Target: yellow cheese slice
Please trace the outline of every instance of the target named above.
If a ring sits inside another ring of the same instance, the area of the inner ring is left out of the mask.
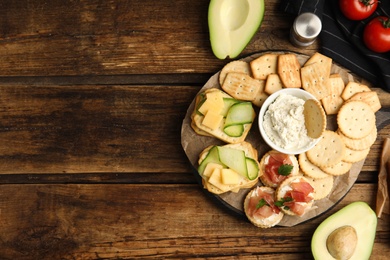
[[[213,110],[209,110],[205,115],[202,121],[202,124],[207,127],[208,127],[213,130],[217,129],[220,125],[223,119],[223,116],[219,113],[217,113]]]
[[[207,177],[207,178],[211,176],[212,172],[217,168],[217,169],[221,169],[224,167],[220,164],[216,163],[213,163],[211,162],[207,164],[202,174],[202,176]]]
[[[221,180],[223,184],[230,185],[238,185],[240,182],[242,178],[237,172],[231,169],[222,169],[221,172]]]
[[[235,187],[232,185],[227,185],[222,183],[221,180],[221,174],[222,170],[217,168],[216,167],[210,176],[210,177],[208,180],[208,182],[218,188],[223,192],[226,192],[230,190]]]

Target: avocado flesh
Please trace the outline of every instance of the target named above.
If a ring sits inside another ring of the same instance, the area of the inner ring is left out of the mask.
[[[234,58],[238,56],[248,44],[259,28],[263,19],[265,7],[264,4],[264,0],[211,0],[209,5],[208,16],[208,21],[211,47],[214,54],[218,59]]]
[[[327,218],[318,226],[313,235],[311,244],[311,248],[314,259],[328,260],[334,260],[327,248],[326,243],[328,236],[335,230],[343,226],[352,226],[355,230],[357,234],[357,244],[354,252],[350,259],[352,260],[357,259],[369,259],[371,254],[376,232],[377,221],[377,217],[374,211],[364,202],[353,202]]]

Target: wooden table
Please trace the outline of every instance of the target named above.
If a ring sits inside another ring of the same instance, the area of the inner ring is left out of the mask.
[[[219,60],[212,54],[208,36],[207,19],[208,1],[160,1],[142,0],[124,1],[3,0],[0,4],[0,205],[0,259],[70,259],[195,258],[232,259],[247,257],[266,259],[311,259],[310,243],[313,232],[321,221],[342,207],[354,201],[364,201],[375,207],[379,160],[383,139],[390,135],[390,124],[381,129],[355,186],[338,205],[323,215],[307,223],[289,228],[277,227],[264,230],[255,227],[243,218],[238,217],[210,199],[196,181],[181,144],[181,124],[189,105],[208,78],[222,68],[228,61]],[[287,39],[293,18],[280,12],[277,0],[267,0],[265,17],[261,28],[240,57],[261,51],[274,50],[288,50],[310,55],[319,49],[319,42],[305,49],[294,48]],[[372,259],[384,259],[390,254],[390,232],[389,217],[379,218]],[[390,108],[390,94],[376,88],[384,108]]]

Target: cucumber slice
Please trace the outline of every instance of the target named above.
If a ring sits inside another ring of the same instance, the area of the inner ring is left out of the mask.
[[[200,93],[202,94],[199,94],[200,101],[199,101],[197,106],[196,109],[196,113],[200,115],[204,116],[199,110],[199,108],[203,105],[206,100],[206,95],[204,93]]]
[[[217,146],[213,146],[209,151],[208,153],[204,159],[200,164],[198,168],[198,171],[201,176],[207,164],[212,162],[215,163],[221,163],[219,157],[219,153],[218,148]]]
[[[253,180],[257,178],[258,176],[259,171],[259,167],[257,163],[254,159],[247,157],[246,158],[246,163],[248,175],[247,177],[249,180]]]
[[[242,124],[238,124],[236,125],[232,125],[225,127],[223,131],[229,136],[232,137],[239,137],[243,134],[244,130],[244,126]]]
[[[232,105],[227,114],[224,125],[224,128],[231,125],[244,124],[252,123],[253,122],[254,114],[253,108],[251,102],[242,102]]]
[[[245,178],[247,178],[248,175],[246,161],[246,157],[244,151],[224,146],[222,147],[218,147],[219,158],[220,162],[227,166],[229,168],[235,171]]]
[[[223,99],[224,103],[224,107],[221,113],[225,118],[227,114],[232,105],[241,102],[233,98],[228,98],[224,97]]]

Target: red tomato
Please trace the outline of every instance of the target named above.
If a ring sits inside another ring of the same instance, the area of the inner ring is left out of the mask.
[[[378,4],[378,0],[339,0],[339,6],[341,11],[348,19],[353,20],[362,20],[369,17],[376,9]]]
[[[376,17],[369,22],[364,29],[363,36],[363,40],[366,46],[371,50],[375,52],[380,53],[390,51],[390,20],[388,17],[380,16],[381,17]]]

